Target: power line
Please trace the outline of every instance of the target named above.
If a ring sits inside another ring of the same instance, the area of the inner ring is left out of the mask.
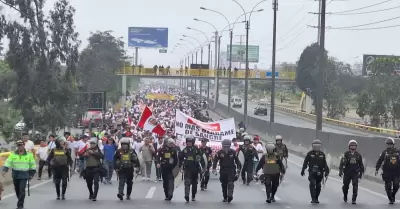
[[[349,26],[341,27],[329,27],[329,29],[346,29],[359,27],[372,25],[384,22],[386,22],[397,19],[400,19],[400,16],[392,18],[379,21],[369,23],[358,25]]]
[[[316,17],[317,19],[317,16],[313,16],[315,17],[311,19],[301,31],[300,29],[300,32],[294,36],[294,37],[289,43],[278,49],[276,50],[279,51],[280,51],[289,47],[293,45],[297,42],[299,42],[295,40],[298,39],[302,33],[303,34],[306,31],[307,27],[307,25],[311,23]],[[331,0],[327,3],[326,7],[327,6],[334,1],[332,0]],[[329,17],[330,16],[326,17],[329,18]]]
[[[390,8],[377,10],[364,12],[352,13],[344,13],[346,14],[338,13],[329,13],[327,14],[334,15],[357,15],[368,14],[380,12],[392,10],[400,8],[400,6],[395,6],[397,7],[392,7]]]
[[[383,4],[394,0],[387,0],[385,1],[374,4],[358,8],[349,10],[342,11],[336,12],[332,12],[332,14],[338,14],[351,12],[361,10],[372,7]]]
[[[345,30],[358,31],[371,30],[375,30],[384,29],[393,28],[400,27],[400,23],[399,25],[385,26],[380,27],[368,28],[328,28],[328,30]]]

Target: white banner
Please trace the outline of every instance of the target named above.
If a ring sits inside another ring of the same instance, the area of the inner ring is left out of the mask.
[[[205,138],[212,142],[220,142],[225,139],[229,139],[231,140],[236,137],[236,130],[235,125],[234,118],[231,118],[218,121],[210,122],[202,122],[191,117],[178,110],[176,112],[175,128],[175,132],[178,139],[186,135],[191,134],[198,138]]]

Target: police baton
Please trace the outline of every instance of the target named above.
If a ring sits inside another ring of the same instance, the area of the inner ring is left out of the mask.
[[[27,182],[28,192],[28,196],[30,196],[30,180],[29,178]]]

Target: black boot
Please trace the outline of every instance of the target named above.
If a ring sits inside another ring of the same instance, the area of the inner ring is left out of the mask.
[[[192,201],[196,201],[195,196],[196,195],[192,195]]]
[[[223,197],[222,203],[223,202],[227,202],[227,200],[228,202],[227,197]]]
[[[276,202],[276,201],[273,194],[271,197],[271,202]]]
[[[56,185],[56,190],[57,198],[55,199],[60,200],[60,185]]]
[[[173,197],[173,195],[172,194],[168,196],[168,201],[171,201]]]
[[[352,204],[356,204],[357,195],[353,195],[352,198]]]
[[[64,200],[66,199],[65,196],[66,191],[67,187],[68,186],[63,186],[62,188],[62,192],[61,199]]]
[[[185,197],[186,202],[189,202],[189,196],[185,196],[184,199]]]
[[[164,190],[165,197],[165,201],[168,201],[169,199],[168,191]]]
[[[92,201],[97,201],[97,197],[98,191],[99,188],[95,188],[94,190],[93,197]]]
[[[267,192],[267,198],[266,202],[269,203],[271,203],[271,196],[269,192]]]
[[[230,203],[233,199],[232,195],[231,197],[230,195],[227,199],[227,202]]]
[[[123,198],[123,194],[117,194],[117,196],[122,202]]]
[[[129,194],[128,196],[127,194],[126,199],[126,200],[130,200],[131,199]]]

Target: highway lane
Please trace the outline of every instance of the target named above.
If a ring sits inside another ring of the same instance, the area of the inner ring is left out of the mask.
[[[257,209],[261,207],[267,207],[265,201],[266,197],[264,187],[258,183],[252,182],[250,186],[246,186],[237,181],[235,185],[234,199],[231,204],[221,203],[222,197],[220,184],[217,176],[213,176],[211,180],[207,191],[199,191],[195,202],[185,203],[183,198],[184,194],[183,184],[179,185],[174,194],[174,199],[170,202],[164,202],[164,195],[161,182],[144,182],[140,180],[136,180],[133,187],[132,200],[126,201],[119,201],[116,196],[117,192],[117,182],[115,178],[112,185],[101,185],[97,202],[88,201],[88,192],[84,180],[78,178],[74,175],[68,187],[67,194],[67,200],[61,201],[55,199],[55,188],[50,180],[31,189],[31,196],[26,199],[25,207],[29,209],[51,209],[55,208],[62,209],[83,208],[92,209],[107,209],[149,208],[182,209],[187,207],[212,209],[231,208],[240,209],[244,208],[251,209]],[[289,163],[289,167],[283,183],[279,188],[276,197],[277,202],[267,206],[271,208],[279,209],[286,208],[288,209],[293,208],[305,209],[310,207],[310,199],[307,176],[301,178],[299,165],[303,162],[301,158],[291,157]],[[319,207],[327,209],[347,208],[354,207],[350,204],[342,203],[341,181],[335,178],[330,178],[327,183],[321,194]],[[369,188],[360,188],[357,207],[366,208],[390,208],[383,193],[383,185],[379,185],[371,186],[368,182],[366,184]],[[16,201],[15,196],[8,195],[0,204],[0,208],[15,208]]]
[[[278,123],[296,127],[300,127],[304,128],[315,129],[315,122],[310,119],[307,119],[290,115],[291,114],[275,111],[275,122]],[[364,132],[335,125],[324,123],[323,126],[323,131],[328,132],[350,135],[371,136],[380,136]],[[257,106],[257,103],[248,100],[248,115],[252,117],[258,118],[269,122],[269,116],[264,116],[254,115],[254,110]],[[224,94],[220,91],[219,103],[223,104],[227,106],[228,104],[228,95]],[[244,107],[240,108],[234,108],[232,109],[238,112],[243,113]]]

